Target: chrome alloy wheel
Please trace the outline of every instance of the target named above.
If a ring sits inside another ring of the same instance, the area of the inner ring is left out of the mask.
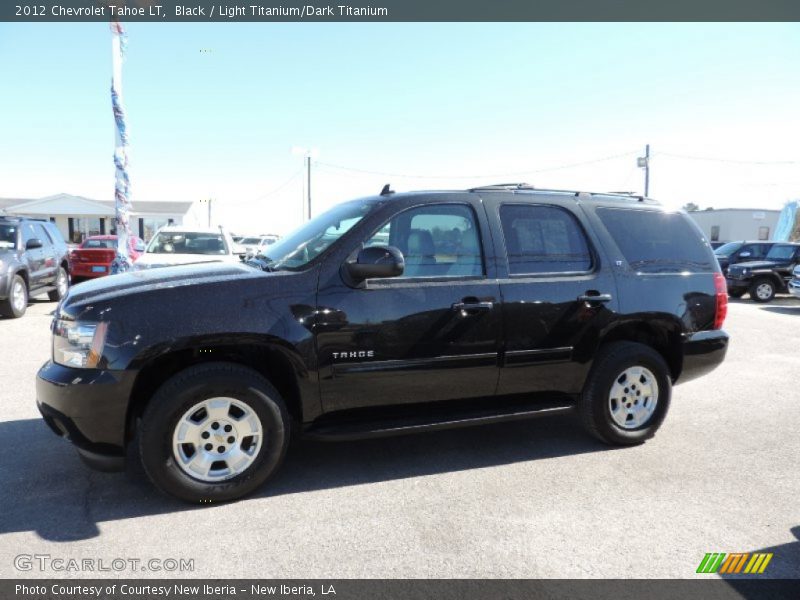
[[[261,421],[250,406],[232,398],[218,397],[205,400],[188,409],[175,426],[172,443],[173,453],[178,466],[188,475],[203,482],[215,482],[230,479],[242,473],[254,462],[263,444],[263,433]]]
[[[658,383],[652,372],[643,366],[634,366],[626,369],[615,380],[610,390],[608,402],[611,416],[616,425],[627,430],[639,428],[648,422],[654,413],[658,400]]]
[[[17,313],[24,311],[27,302],[25,285],[21,280],[16,280],[13,284],[11,298],[13,308]]]
[[[59,269],[56,284],[58,294],[61,299],[66,295],[68,287],[68,278],[66,273],[63,269]]]
[[[764,282],[757,286],[755,292],[757,297],[762,300],[766,300],[772,297],[773,292],[773,288],[772,284]]]

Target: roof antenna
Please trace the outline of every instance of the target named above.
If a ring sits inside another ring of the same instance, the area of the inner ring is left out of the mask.
[[[385,184],[380,193],[381,197],[382,196],[390,195],[396,192],[395,191],[390,189],[390,184],[388,183],[386,184]]]

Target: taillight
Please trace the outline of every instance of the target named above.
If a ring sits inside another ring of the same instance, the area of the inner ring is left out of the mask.
[[[714,274],[714,281],[716,296],[716,306],[714,324],[713,329],[721,329],[727,314],[728,302],[727,286],[726,284],[725,277],[720,273],[718,272]]]

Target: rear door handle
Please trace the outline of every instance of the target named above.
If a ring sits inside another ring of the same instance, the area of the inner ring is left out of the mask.
[[[494,303],[490,301],[462,302],[464,301],[452,304],[452,309],[460,312],[464,315],[472,313],[489,311],[494,307]]]
[[[593,303],[606,303],[612,301],[612,296],[609,294],[593,294],[587,293],[582,295],[578,296],[578,301]]]

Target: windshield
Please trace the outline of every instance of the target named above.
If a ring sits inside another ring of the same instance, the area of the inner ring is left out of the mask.
[[[0,224],[0,249],[12,249],[16,247],[17,230],[17,226],[8,224]]]
[[[266,247],[260,255],[267,259],[271,268],[276,269],[281,268],[291,270],[300,269],[324,251],[361,220],[376,204],[359,201],[353,201],[339,205],[316,217],[282,239]]]
[[[730,242],[725,244],[714,250],[714,253],[718,256],[728,256],[735,252],[742,246],[742,242]]]
[[[224,239],[221,234],[202,232],[160,232],[152,239],[146,253],[163,254],[222,255],[228,254]]]
[[[261,238],[243,238],[239,243],[243,245],[257,245],[261,242]]]
[[[783,260],[790,259],[793,255],[795,248],[794,246],[786,245],[777,245],[772,247],[766,256],[766,260]]]

